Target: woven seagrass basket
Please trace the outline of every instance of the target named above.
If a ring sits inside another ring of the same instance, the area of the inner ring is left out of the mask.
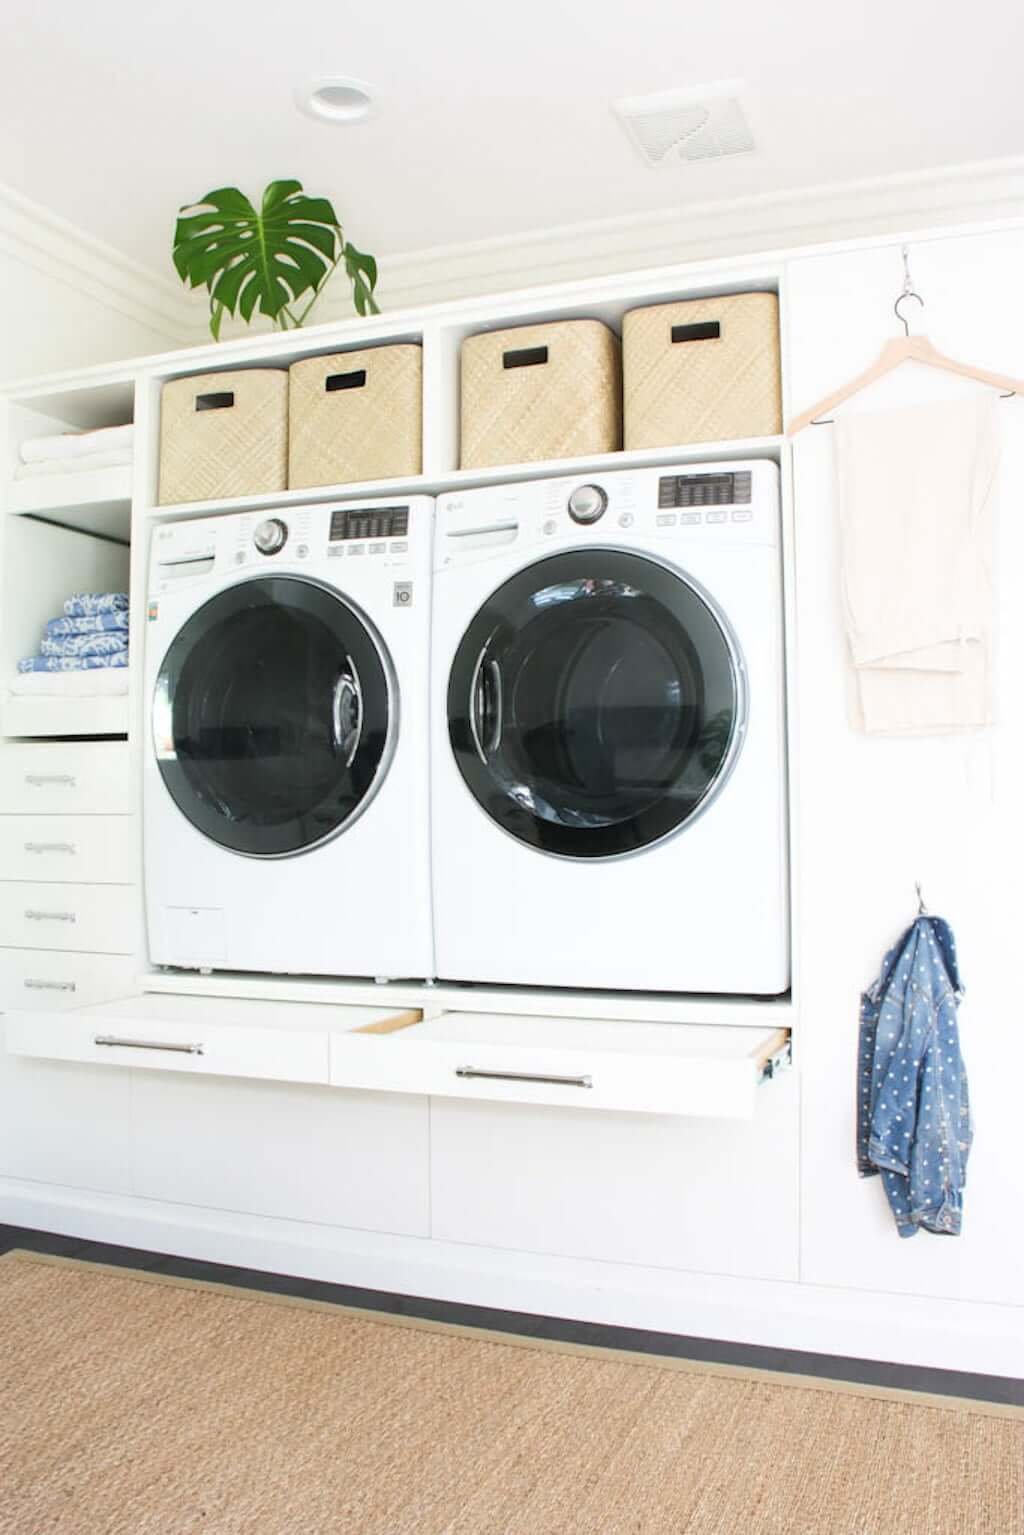
[[[420,474],[422,463],[422,348],[417,344],[400,344],[305,359],[292,365],[289,371],[289,486],[304,487],[373,480]]]
[[[461,467],[474,468],[616,451],[621,447],[621,401],[620,346],[617,336],[601,321],[570,320],[479,334],[465,339],[461,351]]]
[[[252,369],[184,377],[163,384],[161,413],[159,504],[221,499],[284,489],[287,483],[287,435],[288,375],[285,369]]]
[[[775,293],[744,293],[641,308],[627,312],[623,319],[624,447],[632,449],[772,435],[782,431],[778,303]]]

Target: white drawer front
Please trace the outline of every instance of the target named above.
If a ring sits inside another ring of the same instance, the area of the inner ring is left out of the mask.
[[[136,822],[131,816],[63,815],[0,816],[0,877],[4,880],[82,882],[129,884],[137,882],[134,840]]]
[[[58,1060],[219,1076],[235,1076],[327,1085],[328,1077],[328,1035],[314,1031],[282,1035],[273,1030],[224,1028],[207,1023],[196,1026],[174,1021],[155,1022],[144,1016],[126,1018],[115,1027],[70,1013],[33,1019],[14,1012],[7,1015],[7,1049],[9,1053]]]
[[[0,882],[0,947],[73,950],[89,953],[131,954],[135,951],[141,924],[141,900],[138,888],[131,886],[64,883]]]
[[[787,1049],[784,1029],[618,1022],[581,1019],[450,1013],[390,1030],[352,1030],[331,1035],[331,1080],[334,1085],[496,1101],[674,1115],[750,1118],[765,1062]]]
[[[6,745],[0,751],[0,814],[129,814],[134,808],[127,742],[56,742],[47,744],[30,743]]]
[[[0,1010],[47,1010],[80,1007],[130,994],[136,988],[138,967],[134,958],[118,955],[18,949],[0,949]]]
[[[358,1024],[387,1018],[393,1010],[137,993],[121,1000],[64,1013],[28,1014],[14,1009],[6,1015],[7,1051],[13,1054],[124,1067],[328,1085],[330,1028],[338,1025],[339,1013]]]

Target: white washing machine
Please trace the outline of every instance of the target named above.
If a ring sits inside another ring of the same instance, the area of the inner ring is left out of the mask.
[[[167,524],[156,528],[151,544],[145,660],[146,694],[152,717],[144,770],[144,860],[150,957],[156,965],[339,976],[426,977],[433,975],[428,826],[428,674],[433,500],[420,497],[391,502],[306,506]]]
[[[779,995],[790,981],[783,613],[778,469],[771,461],[754,461],[688,470],[658,468],[474,490],[438,499],[433,600],[432,760],[434,905],[438,978],[460,981],[698,993]]]

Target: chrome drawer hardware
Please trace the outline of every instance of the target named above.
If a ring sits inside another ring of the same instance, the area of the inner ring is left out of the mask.
[[[26,774],[24,780],[27,786],[40,787],[48,785],[54,785],[72,787],[76,786],[77,780],[74,775],[64,774]]]
[[[47,921],[51,920],[77,924],[77,916],[75,912],[50,912],[29,909],[25,911],[25,918],[32,921]]]
[[[25,842],[23,850],[30,854],[61,853],[74,855],[78,852],[75,844],[64,842],[45,843],[37,842]]]
[[[195,1055],[204,1055],[204,1046],[199,1043],[180,1043],[142,1040],[110,1035],[98,1035],[93,1037],[93,1045],[100,1046],[152,1050]]]
[[[592,1089],[593,1083],[590,1075],[571,1076],[567,1075],[521,1073],[496,1070],[481,1069],[468,1065],[455,1068],[455,1075],[464,1078],[477,1078],[545,1084]]]
[[[792,1042],[788,1038],[783,1045],[763,1062],[757,1079],[759,1083],[771,1080],[777,1073],[792,1065]]]
[[[64,991],[74,993],[77,989],[77,983],[72,981],[50,980],[27,978],[22,981],[25,989]]]

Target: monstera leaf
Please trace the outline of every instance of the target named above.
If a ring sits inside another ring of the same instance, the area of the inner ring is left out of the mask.
[[[210,295],[210,330],[217,340],[224,315],[240,315],[248,323],[258,310],[282,330],[301,326],[330,276],[342,261],[352,285],[355,307],[360,315],[379,312],[373,296],[377,278],[376,261],[347,242],[330,200],[306,196],[299,181],[273,181],[266,189],[259,212],[237,187],[212,190],[200,202],[182,207],[175,229],[173,260],[179,276],[193,288],[205,285]],[[298,313],[299,300],[307,301]]]

